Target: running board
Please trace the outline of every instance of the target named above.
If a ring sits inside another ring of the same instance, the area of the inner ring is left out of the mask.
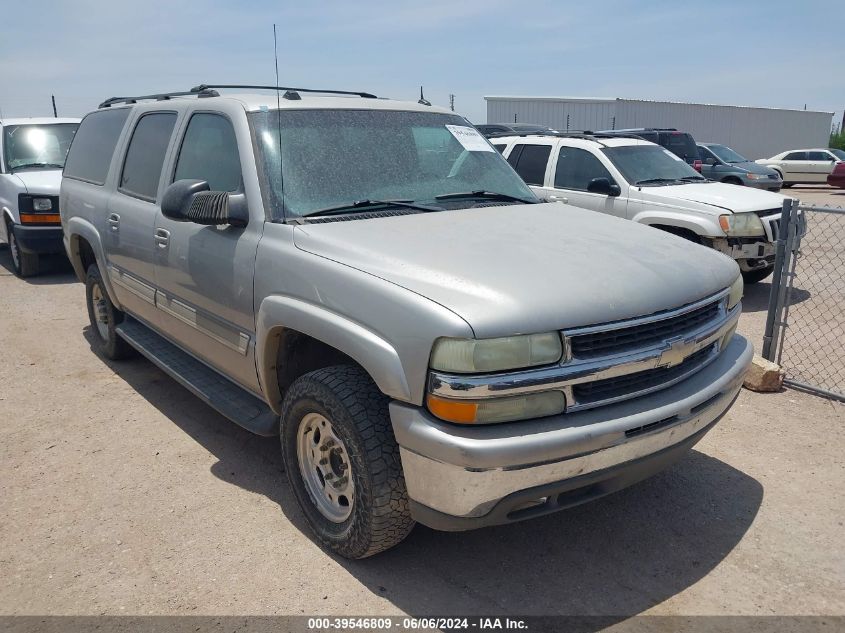
[[[177,347],[142,323],[126,315],[123,322],[116,326],[116,333],[148,359],[186,388],[224,416],[253,433],[264,436],[278,435],[278,418],[266,403]]]

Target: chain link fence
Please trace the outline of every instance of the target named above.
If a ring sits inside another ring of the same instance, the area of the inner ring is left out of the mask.
[[[827,397],[845,401],[845,208],[801,205],[789,199],[784,205],[778,231],[777,250],[762,356],[781,365],[786,371],[786,384]]]

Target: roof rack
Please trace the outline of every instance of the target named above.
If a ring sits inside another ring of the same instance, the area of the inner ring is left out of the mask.
[[[513,137],[542,136],[562,138],[572,138],[595,141],[603,145],[600,139],[621,138],[630,138],[644,140],[640,136],[633,133],[612,133],[594,132],[587,130],[579,132],[554,132],[548,131],[520,132],[504,132],[487,135],[488,140],[503,137]]]
[[[200,92],[217,89],[243,89],[285,91],[284,98],[298,101],[300,92],[309,93],[319,93],[358,96],[364,98],[374,99],[379,98],[375,95],[367,92],[348,91],[325,89],[317,89],[262,85],[214,84],[203,84],[193,87],[191,92]]]
[[[376,95],[364,92],[285,87],[281,86],[224,84],[217,85],[201,84],[186,91],[180,91],[138,96],[114,97],[107,99],[100,104],[99,108],[109,107],[115,104],[122,103],[132,104],[142,100],[167,100],[173,97],[192,96],[201,97],[215,97],[220,96],[216,89],[243,89],[284,91],[283,98],[290,100],[301,100],[299,93],[319,93],[358,96],[364,98],[377,99]]]
[[[168,100],[173,97],[184,96],[211,97],[220,96],[215,90],[199,90],[193,89],[189,91],[181,91],[138,96],[120,97],[112,97],[99,104],[99,108],[109,107],[114,104],[123,103],[131,104],[136,103],[141,100]]]

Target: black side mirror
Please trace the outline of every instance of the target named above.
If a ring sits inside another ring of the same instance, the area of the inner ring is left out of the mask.
[[[161,209],[164,216],[177,221],[190,222],[203,225],[229,225],[243,228],[248,222],[248,210],[245,194],[216,191],[211,191],[208,182],[200,180],[190,180],[186,179],[177,181],[168,186],[162,198]]]
[[[587,191],[593,193],[611,196],[612,197],[619,196],[621,193],[621,189],[619,185],[611,182],[606,178],[600,177],[598,178],[594,178],[590,180],[587,186]]]

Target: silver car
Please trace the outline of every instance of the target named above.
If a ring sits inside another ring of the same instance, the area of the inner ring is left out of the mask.
[[[783,182],[778,172],[770,168],[756,163],[746,158],[727,146],[716,143],[699,143],[698,148],[702,162],[701,174],[710,179],[726,183],[741,185],[777,192],[782,188]]]

